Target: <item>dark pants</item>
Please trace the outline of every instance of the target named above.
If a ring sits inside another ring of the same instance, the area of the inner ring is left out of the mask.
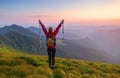
[[[47,48],[48,56],[49,65],[54,65],[55,59],[56,48]]]

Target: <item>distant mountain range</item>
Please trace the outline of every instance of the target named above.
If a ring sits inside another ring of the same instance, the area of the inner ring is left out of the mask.
[[[14,24],[13,25],[7,26],[0,28],[0,33],[1,35],[9,32],[14,31],[20,33],[22,35],[29,36],[27,37],[39,38],[39,35],[32,32],[26,29],[21,26]]]
[[[39,35],[32,32],[26,29],[21,26],[20,26],[13,24],[14,25],[7,26],[0,28],[0,42],[7,45],[19,50],[30,53],[35,53],[44,54],[46,53],[41,53],[42,51],[41,52],[40,48],[39,44],[40,46],[39,41]]]
[[[35,27],[31,27],[25,28],[21,26],[13,24],[14,25],[7,26],[0,28],[0,43],[4,44],[19,50],[30,53],[35,53],[45,55],[48,53],[46,51],[45,40],[43,40],[42,47],[42,49],[40,48],[39,35],[38,33],[39,29]],[[105,51],[99,49],[92,43],[91,39],[87,38],[86,38],[82,40],[70,40],[66,39],[63,41],[59,39],[57,41],[57,50],[56,55],[60,57],[67,58],[79,59],[92,61],[107,62],[112,63],[116,63],[113,59],[109,58],[108,54],[104,52]]]
[[[38,28],[31,26],[27,28],[28,30],[34,33],[39,34],[39,28]]]

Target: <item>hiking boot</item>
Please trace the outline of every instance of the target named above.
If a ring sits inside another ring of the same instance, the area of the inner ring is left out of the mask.
[[[52,69],[55,69],[55,66],[54,65],[50,65],[51,70]]]

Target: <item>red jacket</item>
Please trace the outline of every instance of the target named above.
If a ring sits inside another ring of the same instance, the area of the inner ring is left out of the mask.
[[[55,42],[56,42],[56,36],[58,33],[60,29],[61,28],[64,21],[63,19],[54,31],[53,33]],[[39,20],[40,25],[42,28],[47,38],[50,37],[50,34],[47,30],[44,24]],[[56,48],[56,46],[46,46],[49,48]]]

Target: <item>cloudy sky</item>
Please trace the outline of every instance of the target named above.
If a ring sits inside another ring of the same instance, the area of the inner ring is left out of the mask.
[[[25,26],[34,26],[38,25],[38,19],[40,19],[47,25],[56,25],[62,20],[60,19],[65,19],[66,24],[74,26],[74,25],[78,26],[85,25],[120,25],[120,0],[0,0],[0,26],[13,24],[17,24]]]

